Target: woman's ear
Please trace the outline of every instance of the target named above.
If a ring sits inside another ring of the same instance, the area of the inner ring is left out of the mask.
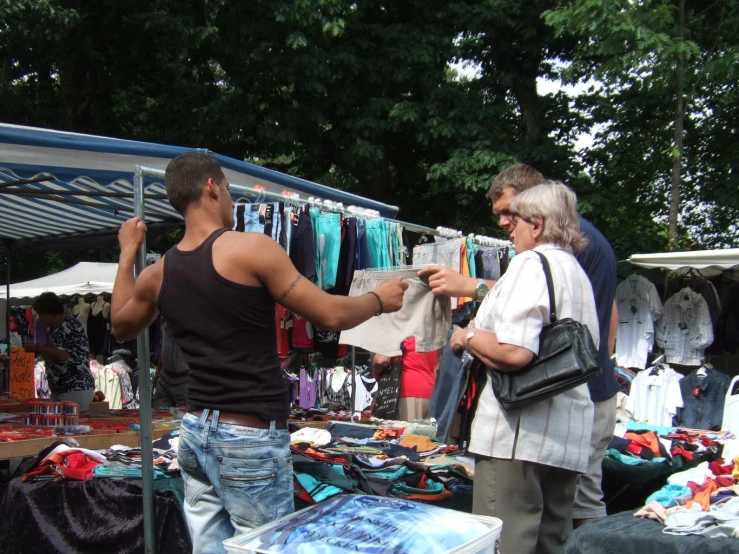
[[[543,225],[544,223],[542,218],[537,218],[533,224],[532,228],[532,232],[533,238],[537,240],[540,239],[543,233]]]

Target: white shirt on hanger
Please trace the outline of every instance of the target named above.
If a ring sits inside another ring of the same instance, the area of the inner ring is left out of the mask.
[[[653,375],[651,369],[639,373],[632,382],[627,404],[625,408],[632,413],[634,421],[642,421],[654,426],[672,427],[672,420],[677,413],[677,409],[684,407],[679,382],[683,376],[669,367],[665,367]]]
[[[701,295],[686,287],[666,301],[663,314],[657,323],[655,335],[658,346],[665,349],[666,361],[670,363],[697,366],[701,365],[705,349],[712,344],[714,339],[712,322],[706,301]]]
[[[729,386],[726,397],[723,415],[722,430],[731,432],[735,434],[739,434],[739,393],[732,395],[732,391],[737,383],[739,383],[739,376],[735,376],[732,380]]]
[[[617,301],[618,315],[618,322],[616,348],[616,358],[619,366],[643,369],[647,366],[648,353],[651,349],[654,341],[654,326],[649,303],[636,295],[629,295],[629,297]]]
[[[643,276],[636,274],[632,274],[618,285],[616,291],[616,302],[626,299],[631,295],[635,295],[647,302],[654,321],[658,320],[661,316],[663,312],[663,305],[660,299],[655,285]]]

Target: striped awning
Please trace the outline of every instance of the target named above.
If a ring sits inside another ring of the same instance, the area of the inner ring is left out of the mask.
[[[117,230],[123,222],[133,216],[133,186],[131,181],[119,179],[105,185],[101,184],[90,178],[80,177],[70,182],[63,181],[48,173],[34,174],[19,174],[9,169],[0,167],[0,236],[4,242],[31,243],[51,238],[58,239],[75,236],[83,237]],[[183,220],[167,201],[163,182],[150,182],[146,187],[146,219],[148,224],[154,226],[165,224],[176,226]],[[13,182],[43,177],[41,181],[13,186]]]
[[[0,123],[0,249],[50,245],[61,247],[75,242],[75,246],[85,246],[88,239],[90,247],[100,237],[113,238],[122,222],[133,216],[133,177],[136,165],[164,171],[171,158],[194,149],[12,125]],[[395,217],[398,208],[242,161],[197,149],[214,156],[221,164],[230,183],[252,187],[258,185],[268,191],[297,193],[306,200],[314,197],[375,210],[385,217]],[[167,201],[162,179],[146,178],[146,222],[150,229],[169,229],[182,224],[182,219]]]

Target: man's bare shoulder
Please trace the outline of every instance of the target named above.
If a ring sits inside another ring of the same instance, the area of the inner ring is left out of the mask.
[[[148,297],[158,297],[163,280],[164,264],[164,257],[163,257],[155,263],[145,268],[138,277],[136,282],[136,286],[142,294]]]
[[[215,243],[214,248],[218,248],[225,247],[229,254],[243,254],[247,253],[252,254],[258,252],[264,255],[269,255],[276,248],[280,248],[272,238],[264,234],[255,232],[226,232]]]

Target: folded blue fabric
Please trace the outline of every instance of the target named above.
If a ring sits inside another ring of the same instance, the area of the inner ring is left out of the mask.
[[[648,497],[645,503],[648,504],[653,501],[656,501],[666,508],[670,508],[678,505],[677,500],[683,498],[688,500],[692,499],[692,492],[690,488],[676,485],[667,484],[661,489],[657,491]]]

